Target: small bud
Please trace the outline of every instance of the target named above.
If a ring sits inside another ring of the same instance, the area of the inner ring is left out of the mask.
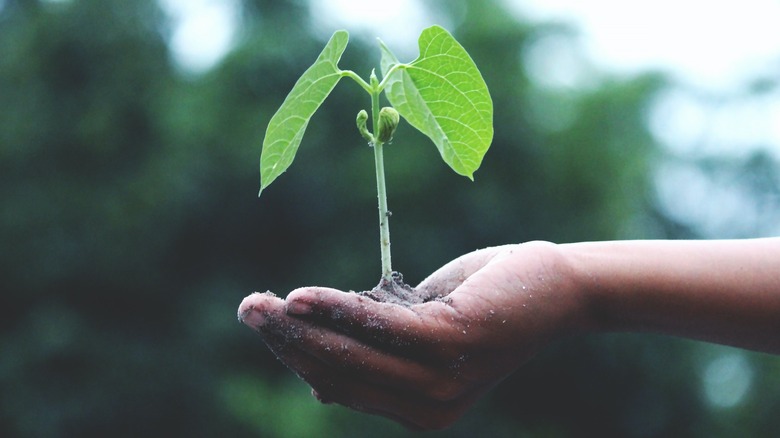
[[[368,130],[366,124],[368,117],[366,110],[362,110],[358,113],[356,121],[358,129],[360,133],[369,143],[373,143],[374,139],[372,135]]]
[[[377,138],[378,141],[384,143],[389,142],[392,138],[397,127],[400,121],[399,113],[393,107],[383,107],[379,113],[379,120]]]

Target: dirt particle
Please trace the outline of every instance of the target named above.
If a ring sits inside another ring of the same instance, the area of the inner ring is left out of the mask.
[[[382,278],[377,286],[368,291],[357,292],[359,295],[369,298],[375,301],[401,305],[407,307],[417,304],[420,304],[440,298],[440,296],[431,296],[422,291],[412,287],[403,281],[403,275],[398,272],[392,272],[392,281]]]

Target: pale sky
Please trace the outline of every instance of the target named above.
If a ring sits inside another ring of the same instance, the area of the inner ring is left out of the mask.
[[[713,1],[709,0],[633,0],[629,1],[607,0],[511,0],[507,2],[526,15],[538,20],[562,19],[574,23],[581,29],[583,45],[590,57],[610,69],[633,71],[660,67],[680,76],[681,79],[715,88],[727,87],[755,69],[764,67],[773,60],[776,68],[780,67],[780,0]]]

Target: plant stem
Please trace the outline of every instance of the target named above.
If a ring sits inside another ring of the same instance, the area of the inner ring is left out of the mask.
[[[373,131],[375,138],[373,142],[376,172],[378,201],[380,236],[381,262],[382,264],[382,278],[387,281],[392,281],[392,270],[389,227],[389,215],[387,200],[383,156],[383,143],[377,139],[379,127],[379,113],[380,109],[379,96],[381,91],[378,87],[374,86],[371,94]],[[376,82],[375,77],[372,77],[372,82]]]

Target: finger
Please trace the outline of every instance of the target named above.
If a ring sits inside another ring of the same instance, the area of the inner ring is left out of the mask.
[[[346,293],[334,289],[314,287],[298,289],[289,294],[286,301],[286,310],[289,315],[314,318],[317,323],[332,327],[359,339],[368,344],[397,352],[413,347],[423,346],[428,348],[427,353],[434,353],[431,347],[449,344],[453,337],[462,334],[460,316],[444,303],[439,301],[433,301],[409,307],[393,304],[377,302],[369,298],[353,293]]]
[[[269,347],[283,363],[311,386],[313,395],[323,403],[336,403],[358,411],[387,417],[411,429],[420,430],[440,429],[449,425],[462,415],[478,396],[470,394],[461,398],[432,397],[414,390],[384,383],[377,383],[361,380],[352,371],[335,367],[323,362],[316,357],[288,342],[283,337],[268,333],[263,335]]]
[[[451,424],[464,413],[477,397],[470,395],[461,399],[439,400],[422,395],[417,392],[386,385],[371,383],[357,378],[348,371],[334,368],[290,344],[286,344],[280,339],[271,342],[269,346],[285,364],[312,387],[312,394],[320,401],[327,404],[336,403],[358,411],[386,417],[400,423],[409,429],[420,430],[441,429]]]
[[[305,331],[300,326],[311,325],[304,321],[287,316],[284,311],[284,301],[269,292],[264,293],[255,293],[245,297],[238,309],[238,317],[240,321],[256,331],[268,347],[276,356],[280,360],[301,378],[311,384],[326,389],[330,381],[330,375],[325,371],[333,366],[328,366],[311,354],[297,347],[298,342]]]
[[[246,297],[239,307],[239,319],[257,331],[274,354],[294,372],[312,386],[319,399],[325,402],[335,402],[357,410],[387,417],[414,429],[439,429],[451,424],[477,399],[475,386],[458,380],[460,375],[425,367],[410,360],[394,357],[346,336],[304,320],[286,315],[284,311],[284,301],[268,293],[256,294]]]
[[[385,416],[414,429],[428,429],[444,427],[454,421],[470,404],[464,405],[465,388],[461,389],[461,384],[453,385],[440,377],[446,373],[438,373],[407,361],[387,356],[380,352],[372,353],[370,347],[362,346],[354,340],[281,314],[275,309],[259,317],[253,315],[260,312],[255,308],[244,313],[244,319],[248,321],[263,319],[263,325],[256,326],[264,341],[280,360],[313,388],[318,398],[324,402],[335,402],[360,411]]]
[[[397,355],[390,351],[373,347],[343,333],[331,330],[310,321],[282,315],[268,319],[260,334],[271,339],[283,339],[284,346],[292,346],[308,355],[316,358],[329,367],[347,373],[353,378],[379,385],[397,388],[436,398],[446,397],[451,398],[458,396],[470,384],[460,375],[457,363],[450,363],[443,360],[431,360],[425,357],[410,358]]]
[[[284,306],[284,300],[277,297],[269,291],[264,293],[255,292],[244,298],[239,306],[237,313],[238,320],[253,329],[258,330],[265,324],[265,320],[271,313],[281,313]]]
[[[406,389],[437,394],[446,391],[452,392],[456,379],[447,379],[452,374],[447,371],[448,363],[433,363],[429,365],[405,357],[394,355],[389,351],[375,348],[345,334],[333,331],[309,321],[289,316],[284,311],[284,301],[269,293],[261,294],[255,293],[245,298],[239,308],[239,317],[243,322],[257,331],[272,350],[279,356],[285,355],[286,347],[294,346],[336,369],[347,370],[356,377],[377,383],[398,386]]]

